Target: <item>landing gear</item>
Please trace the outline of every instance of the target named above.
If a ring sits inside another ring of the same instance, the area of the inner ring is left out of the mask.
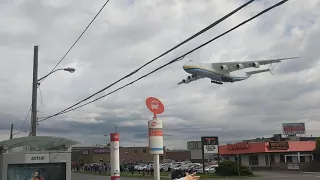
[[[217,81],[215,81],[211,80],[211,83],[213,83],[221,85],[224,83]]]

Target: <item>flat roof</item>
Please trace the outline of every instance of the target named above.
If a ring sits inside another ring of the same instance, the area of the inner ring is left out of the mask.
[[[21,137],[3,141],[0,142],[0,147],[1,147],[7,150],[11,150],[16,148],[27,147],[32,148],[43,151],[53,150],[57,150],[70,147],[77,144],[80,144],[80,142],[73,140],[61,137],[47,136],[28,136],[26,137]]]

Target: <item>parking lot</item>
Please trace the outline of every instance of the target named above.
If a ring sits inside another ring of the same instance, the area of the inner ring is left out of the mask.
[[[248,179],[271,180],[316,180],[320,180],[320,173],[306,173],[300,172],[302,173],[296,172],[265,172],[261,171],[263,172],[258,172],[254,173],[259,176],[257,177],[243,178],[244,177],[240,178],[244,180]],[[91,180],[105,180],[111,177],[102,176],[87,174],[77,173],[73,173],[72,176],[72,180],[86,180],[90,179]],[[121,177],[122,180],[136,180],[141,179],[139,180],[143,179],[141,178]],[[240,179],[236,177],[229,178],[231,177],[225,178],[211,178],[216,180],[229,179]],[[163,179],[168,179],[166,178],[160,178]]]

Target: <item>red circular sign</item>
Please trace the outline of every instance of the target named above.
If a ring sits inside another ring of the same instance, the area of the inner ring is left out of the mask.
[[[151,126],[156,126],[156,122],[152,122]]]
[[[148,97],[146,100],[146,105],[148,109],[156,115],[157,114],[162,114],[164,111],[164,106],[161,101],[156,98],[152,97]]]

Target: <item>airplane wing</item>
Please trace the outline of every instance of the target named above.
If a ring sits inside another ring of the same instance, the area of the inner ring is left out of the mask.
[[[299,57],[287,57],[289,58],[284,58],[265,60],[247,61],[228,62],[216,63],[212,63],[212,66],[217,69],[225,70],[230,72],[242,69],[254,67],[259,69],[260,65],[265,65],[275,63],[279,63],[284,60],[295,59]]]
[[[196,80],[204,78],[205,77],[197,76],[199,75],[196,76],[193,75],[189,76],[185,79],[184,79],[178,83],[178,85],[183,84],[187,84],[193,81],[197,81]]]

